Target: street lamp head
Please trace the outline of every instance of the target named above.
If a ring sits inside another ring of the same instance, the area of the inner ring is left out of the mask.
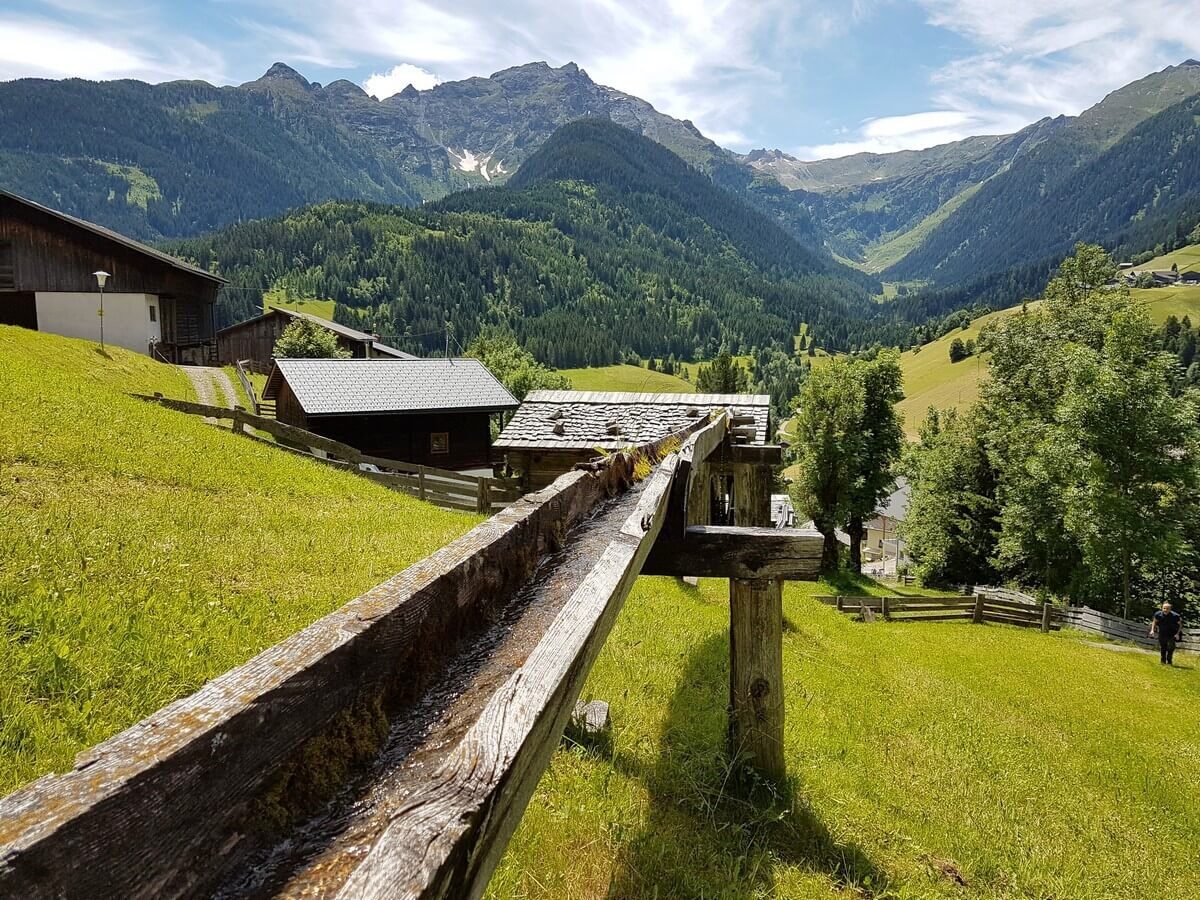
[[[97,280],[100,289],[103,289],[107,280],[110,276],[110,274],[103,270],[99,270],[93,273]]]

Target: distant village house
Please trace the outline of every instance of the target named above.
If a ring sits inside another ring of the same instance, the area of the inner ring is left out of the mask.
[[[491,421],[517,408],[518,402],[477,359],[394,359],[366,358],[362,359],[279,359],[274,363],[264,390],[264,399],[275,401],[277,419],[354,447],[366,454],[399,461],[461,471],[492,469]]]
[[[288,309],[272,308],[261,315],[217,331],[218,357],[221,364],[232,365],[239,361],[249,361],[251,370],[269,373],[276,343],[288,325],[297,320],[307,320],[331,332],[336,338],[339,346],[354,358],[412,359],[417,357],[381,343],[378,337],[308,313]]]
[[[6,191],[0,191],[0,323],[78,338],[99,340],[101,297],[96,272],[108,273],[103,294],[104,342],[175,363],[204,364],[216,361],[215,302],[224,279],[103,227],[65,214]]]

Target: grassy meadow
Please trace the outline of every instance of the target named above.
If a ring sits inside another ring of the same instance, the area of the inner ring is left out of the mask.
[[[978,397],[980,380],[987,372],[987,354],[976,355],[955,363],[949,361],[949,346],[955,338],[978,340],[980,332],[985,325],[1020,311],[1018,306],[992,313],[975,320],[966,330],[957,329],[924,346],[918,351],[909,351],[901,355],[901,366],[904,377],[905,399],[897,406],[905,420],[905,431],[914,440],[930,406],[941,408],[970,405]],[[1200,287],[1163,287],[1150,289],[1136,289],[1132,291],[1134,297],[1143,300],[1153,321],[1160,323],[1172,315],[1182,318],[1186,314],[1194,320],[1200,319]]]
[[[268,292],[264,297],[264,313],[272,308],[287,309],[302,312],[332,321],[334,317],[335,302],[331,300],[309,299],[290,299],[283,292]]]
[[[580,368],[559,370],[570,380],[573,389],[583,391],[617,391],[671,393],[694,393],[693,384],[679,377],[628,364],[619,364],[603,367]]]
[[[542,780],[489,889],[489,898],[679,897],[1070,898],[1175,898],[1195,895],[1194,874],[1184,861],[1200,841],[1200,801],[1189,774],[1200,749],[1200,675],[1195,657],[1181,657],[1175,669],[1162,668],[1154,654],[1110,651],[1068,631],[1051,635],[989,623],[858,623],[811,599],[814,593],[884,590],[876,585],[789,584],[785,592],[786,737],[789,780],[773,803],[765,786],[746,785],[730,771],[722,751],[728,698],[728,615],[726,582],[705,579],[697,590],[669,578],[641,578],[584,688],[584,698],[610,701],[614,725],[610,744],[585,748],[563,743]],[[1158,865],[1164,845],[1179,864]]]
[[[128,397],[130,390],[191,398],[191,386],[180,370],[122,350],[102,356],[95,344],[0,325],[0,589],[0,794],[49,771],[69,769],[77,752],[113,734],[303,627],[470,529],[479,517],[439,509],[358,478],[232,435],[193,417]]]

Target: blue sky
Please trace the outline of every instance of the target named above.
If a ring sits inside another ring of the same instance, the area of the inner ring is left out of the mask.
[[[691,119],[711,138],[738,151],[766,145],[806,158],[925,147],[973,134],[1010,132],[1045,115],[1076,114],[1111,90],[1150,72],[1200,54],[1200,0],[671,0],[141,0],[6,0],[0,10],[0,80],[22,77],[138,78],[153,81],[195,77],[224,85],[254,79],[276,60],[286,61],[316,82],[348,77],[381,97],[412,83],[421,88],[543,58],[555,66],[574,60],[597,81],[645,98],[670,115]]]

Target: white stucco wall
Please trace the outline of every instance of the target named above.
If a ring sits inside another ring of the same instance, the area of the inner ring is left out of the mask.
[[[152,294],[106,292],[104,296],[104,337],[106,343],[147,354],[150,342],[160,340],[161,313],[157,296]],[[99,292],[78,293],[60,292],[36,292],[36,306],[39,331],[99,341]],[[155,321],[150,321],[150,306],[155,308]]]

